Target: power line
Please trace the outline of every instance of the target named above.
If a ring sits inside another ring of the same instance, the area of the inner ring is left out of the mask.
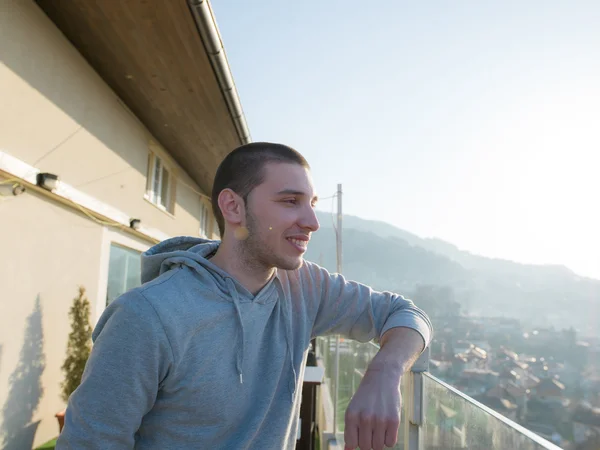
[[[73,132],[43,155],[35,161],[35,162],[31,165],[35,167],[38,163],[44,159],[67,142],[84,128],[83,127],[82,125],[78,125],[80,126]]]

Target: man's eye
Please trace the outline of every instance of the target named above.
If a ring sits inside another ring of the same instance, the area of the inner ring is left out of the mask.
[[[297,199],[287,199],[283,201],[286,203],[293,204],[295,204],[297,203]]]

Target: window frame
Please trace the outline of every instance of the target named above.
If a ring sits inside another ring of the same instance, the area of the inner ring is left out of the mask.
[[[148,159],[147,182],[144,198],[161,210],[169,214],[174,215],[175,209],[175,172],[171,166],[162,158],[150,150]],[[167,177],[166,186],[166,193],[164,184],[165,172]]]
[[[106,287],[106,293],[104,301],[105,303],[105,307],[108,307],[111,302],[108,302],[109,290],[110,276],[111,272],[110,268],[111,256],[113,249],[119,248],[120,249],[128,254],[128,256],[133,256],[130,254],[135,253],[135,256],[140,258],[140,278],[139,283],[136,287],[141,285],[141,256],[143,251],[131,247],[115,241],[111,241],[109,244],[109,252],[108,269]],[[128,292],[131,288],[127,289],[126,285],[129,280],[128,279],[129,257],[125,261],[125,271],[123,280],[122,280],[125,284],[123,287],[123,293]],[[119,297],[117,296],[113,301]]]
[[[222,238],[219,231],[218,223],[215,217],[213,217],[212,222],[212,239],[220,240]]]
[[[99,271],[96,297],[93,302],[91,318],[94,327],[106,308],[106,300],[108,288],[110,257],[111,244],[116,244],[128,249],[143,253],[153,246],[155,243],[136,237],[132,236],[120,230],[105,226],[102,226],[102,234],[99,263],[98,267]]]
[[[199,236],[207,239],[211,239],[211,221],[212,215],[210,211],[210,208],[207,201],[201,198],[200,202],[201,208],[200,207],[199,228]]]

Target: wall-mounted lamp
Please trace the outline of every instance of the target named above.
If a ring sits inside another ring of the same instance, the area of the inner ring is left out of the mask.
[[[38,186],[43,188],[49,191],[52,191],[57,188],[59,179],[57,175],[50,173],[38,173],[36,178],[36,182]]]
[[[139,229],[141,225],[141,220],[139,219],[135,219],[135,218],[130,220],[130,228],[137,230]]]
[[[16,196],[20,195],[26,192],[26,188],[22,185],[17,183],[18,184],[13,185],[12,192],[13,195]]]

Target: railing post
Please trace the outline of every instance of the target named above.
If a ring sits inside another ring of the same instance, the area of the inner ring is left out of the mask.
[[[423,372],[428,371],[429,359],[429,349],[427,347],[412,367],[405,385],[407,389],[406,394],[408,398],[404,400],[404,412],[405,421],[404,444],[405,450],[420,450],[424,448],[423,441],[423,432],[422,428],[424,413]]]
[[[339,387],[339,362],[340,358],[339,351],[340,338],[339,335],[335,335],[336,342],[335,349],[334,372],[335,384],[333,404],[334,427],[333,432],[337,434],[338,428],[338,416],[339,412],[338,409]]]

